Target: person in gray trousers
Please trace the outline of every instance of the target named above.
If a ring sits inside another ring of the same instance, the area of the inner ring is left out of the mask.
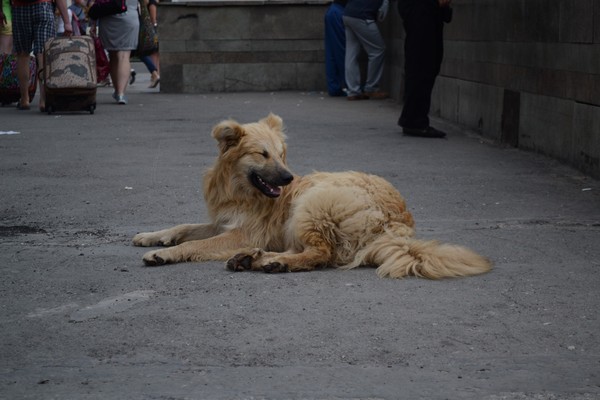
[[[345,74],[348,93],[347,100],[382,99],[388,97],[388,94],[379,90],[379,85],[383,72],[385,52],[385,43],[377,25],[377,20],[383,20],[387,12],[388,0],[348,0],[344,12],[343,20],[345,27],[346,41]],[[366,81],[363,88],[361,88],[361,77],[358,59],[362,48],[366,51],[368,58],[368,65]]]

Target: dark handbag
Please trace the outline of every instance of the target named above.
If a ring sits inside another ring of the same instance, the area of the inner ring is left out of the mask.
[[[126,0],[95,0],[88,12],[88,16],[92,19],[96,20],[103,17],[107,16],[112,15],[123,13],[127,11]]]
[[[148,9],[143,0],[139,0],[140,10],[139,23],[140,21],[138,44],[136,51],[136,56],[145,56],[158,51],[158,35],[155,27],[152,23]]]
[[[106,54],[102,44],[100,38],[94,35],[93,39],[95,48],[96,62],[97,77],[97,81],[100,82],[104,81],[108,76],[110,71],[109,60]]]

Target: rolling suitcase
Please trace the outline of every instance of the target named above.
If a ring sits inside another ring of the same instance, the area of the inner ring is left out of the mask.
[[[86,110],[93,114],[96,107],[96,82],[97,78],[95,50],[93,40],[88,36],[75,36],[73,37],[56,37],[47,41],[44,47],[44,67],[42,71],[45,94],[46,111],[50,114],[56,111],[77,111]]]
[[[17,74],[17,57],[13,54],[2,54],[0,56],[0,104],[3,106],[16,102],[20,99],[20,92]],[[37,87],[37,67],[35,56],[30,56],[30,68],[29,91],[29,97],[31,103],[35,95]]]

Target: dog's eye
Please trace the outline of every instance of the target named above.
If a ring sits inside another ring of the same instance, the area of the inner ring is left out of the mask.
[[[266,159],[268,159],[270,155],[269,156],[268,150],[267,152],[266,150],[262,152],[262,156]]]

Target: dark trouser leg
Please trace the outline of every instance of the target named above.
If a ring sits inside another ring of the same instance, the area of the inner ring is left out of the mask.
[[[443,53],[443,23],[441,19],[439,7],[433,6],[427,2],[416,2],[414,6],[407,12],[403,16],[406,34],[405,45],[405,82],[404,105],[398,124],[404,128],[422,129],[429,126],[429,120],[428,116],[430,108],[431,96],[436,77],[439,72]]]

